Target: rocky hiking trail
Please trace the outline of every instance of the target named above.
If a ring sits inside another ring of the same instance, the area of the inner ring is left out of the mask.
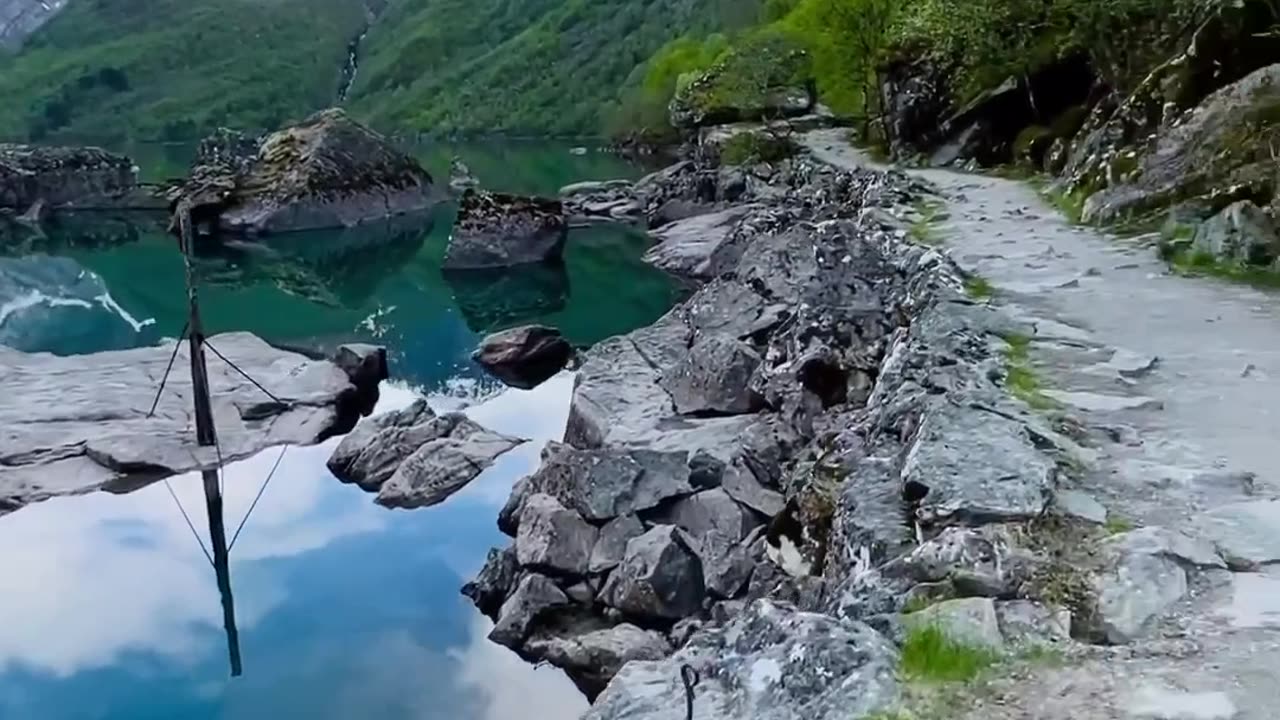
[[[1177,276],[1156,255],[1151,237],[1122,237],[1067,222],[1026,182],[943,170],[908,171],[936,188],[939,204],[917,223],[932,222],[920,231],[973,277],[971,295],[986,297],[1025,336],[1024,387],[1042,413],[1073,429],[1079,470],[1058,492],[1058,502],[1103,523],[1109,535],[1084,553],[1118,558],[1097,600],[1104,607],[1106,644],[1072,646],[1063,662],[1031,663],[964,690],[973,696],[938,717],[1057,720],[1152,718],[1196,720],[1263,720],[1280,716],[1280,482],[1275,456],[1280,382],[1280,296],[1217,280]],[[802,135],[802,142],[819,159],[841,168],[875,167],[836,129]]]

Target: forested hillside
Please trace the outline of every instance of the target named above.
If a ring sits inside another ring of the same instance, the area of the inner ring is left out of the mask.
[[[496,131],[520,134],[592,134],[598,132],[620,85],[635,68],[671,39],[686,33],[705,34],[713,31],[748,27],[759,19],[757,0],[401,0],[393,4],[368,37],[362,67],[352,91],[352,110],[381,126],[439,132]]]
[[[220,124],[263,129],[333,102],[348,44],[364,24],[364,7],[356,0],[71,0],[66,9],[32,38],[20,54],[0,60],[0,138],[52,139],[62,136],[114,139],[127,136],[142,139],[189,138]]]

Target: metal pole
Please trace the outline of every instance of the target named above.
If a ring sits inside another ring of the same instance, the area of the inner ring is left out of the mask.
[[[194,237],[189,208],[184,202],[178,205],[180,236],[180,246],[183,253],[189,304],[188,336],[197,442],[198,446],[217,446],[217,439],[211,404],[208,375],[203,346],[205,338],[200,316],[193,258]],[[218,481],[218,469],[201,471],[206,502],[216,580],[222,604],[224,629],[227,635],[231,677],[241,676],[242,670],[238,632],[235,619],[234,602],[230,580],[229,559],[223,514],[223,500]]]

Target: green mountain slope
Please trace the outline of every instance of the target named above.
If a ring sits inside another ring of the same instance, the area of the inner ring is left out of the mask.
[[[350,41],[365,24],[362,0],[72,0],[66,9],[28,42],[18,55],[0,59],[0,138],[56,139],[60,136],[101,138],[105,141],[128,137],[150,139],[193,137],[222,123],[247,128],[267,128],[333,102]]]
[[[381,126],[440,132],[469,131],[582,134],[600,131],[605,108],[629,74],[663,45],[679,35],[747,25],[758,19],[759,0],[400,0],[394,3],[369,35],[362,67],[352,92],[353,110]]]

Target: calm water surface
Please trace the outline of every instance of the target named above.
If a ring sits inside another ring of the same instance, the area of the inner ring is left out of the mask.
[[[399,408],[424,395],[438,409],[459,408],[494,429],[531,439],[441,507],[390,512],[372,504],[370,495],[337,482],[323,466],[335,443],[289,450],[231,552],[230,566],[244,663],[244,676],[230,678],[218,591],[204,552],[163,482],[125,495],[94,494],[31,505],[0,520],[0,720],[226,718],[547,719],[574,718],[586,703],[558,671],[533,668],[484,638],[490,626],[457,591],[479,568],[489,547],[504,542],[493,521],[513,481],[535,468],[542,443],[562,436],[573,379],[567,372],[530,392],[507,390],[480,375],[466,357],[482,333],[529,320],[553,323],[583,345],[652,321],[672,304],[676,290],[666,278],[639,262],[647,238],[616,227],[572,232],[563,268],[448,277],[438,269],[453,211],[444,206],[432,215],[345,232],[303,234],[266,241],[205,248],[200,261],[202,308],[209,331],[248,330],[279,343],[322,349],[353,339],[386,344],[395,380],[384,389],[378,412]],[[40,236],[11,229],[0,237],[0,343],[26,350],[69,354],[149,344],[180,333],[185,315],[180,257],[154,217],[94,215],[69,219]],[[487,186],[526,192],[550,192],[570,181],[633,175],[639,171],[603,155],[572,156],[563,145],[458,148]],[[234,532],[279,453],[272,449],[225,470],[226,524]],[[200,479],[188,474],[169,483],[205,543],[208,535]],[[420,151],[445,163],[453,148]]]

